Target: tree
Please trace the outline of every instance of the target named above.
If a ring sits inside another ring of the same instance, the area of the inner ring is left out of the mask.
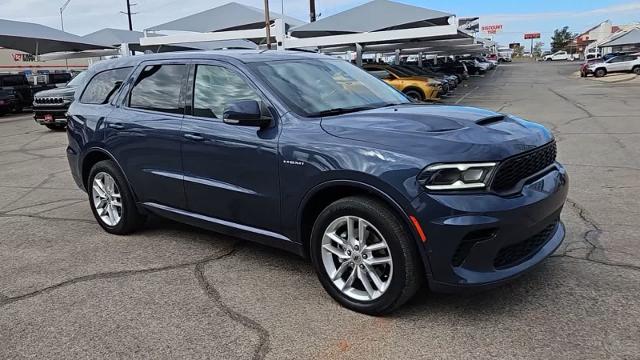
[[[513,55],[517,57],[522,57],[525,49],[525,47],[520,45],[515,45],[517,46],[514,46],[512,50],[513,50]]]
[[[554,30],[554,34],[551,38],[551,51],[554,52],[561,50],[566,50],[567,47],[577,35],[569,31],[569,26],[564,26],[563,28]]]
[[[542,55],[542,48],[544,45],[544,43],[539,41],[536,41],[533,50],[533,56],[537,57],[541,57]]]

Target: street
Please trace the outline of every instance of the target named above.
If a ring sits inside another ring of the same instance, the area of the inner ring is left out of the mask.
[[[561,248],[540,266],[510,284],[486,292],[443,295],[422,291],[409,303],[390,316],[372,317],[349,311],[332,300],[319,283],[310,263],[289,253],[153,217],[144,230],[123,238],[105,233],[93,218],[86,195],[72,181],[66,158],[66,134],[37,125],[28,114],[0,116],[0,358],[118,358],[311,359],[521,358],[640,359],[640,123],[640,80],[611,83],[574,77],[578,63],[530,63],[514,62],[463,83],[444,103],[484,107],[539,122],[555,132],[559,160],[568,169],[571,190],[562,215],[568,234]]]

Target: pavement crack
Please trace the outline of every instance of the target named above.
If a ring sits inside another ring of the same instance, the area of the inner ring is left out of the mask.
[[[548,88],[548,90],[565,101],[582,111],[589,117],[594,117],[594,114],[593,114],[583,105],[579,103],[572,100],[556,91],[551,88]]]
[[[602,230],[598,224],[589,215],[585,208],[573,200],[567,197],[566,201],[576,212],[578,216],[587,226],[592,228],[582,234],[582,238],[591,248],[585,257],[585,259],[590,259],[595,251],[600,248],[598,242],[598,238],[602,232]]]
[[[0,218],[11,218],[24,217],[42,220],[68,221],[71,222],[79,222],[91,224],[96,224],[96,220],[82,219],[74,218],[52,217],[43,216],[35,214],[10,214],[0,213]]]
[[[553,258],[561,258],[565,257],[577,260],[585,261],[613,267],[622,268],[630,270],[640,271],[640,266],[628,264],[617,263],[601,260],[590,258],[591,259],[565,254],[557,254],[549,257]]]
[[[31,292],[17,296],[0,298],[0,307],[48,293],[67,286],[90,281],[104,279],[111,279],[153,273],[184,268],[207,262],[216,260],[232,254],[236,251],[236,247],[232,245],[229,250],[221,254],[209,256],[205,258],[194,261],[136,270],[124,270],[120,271],[96,273],[77,277]]]
[[[234,310],[224,303],[218,291],[211,282],[209,282],[204,273],[204,267],[210,260],[205,260],[196,264],[194,272],[195,276],[203,290],[207,295],[228,317],[246,327],[255,331],[258,335],[260,342],[253,355],[253,359],[259,360],[264,359],[269,350],[270,344],[270,334],[260,323],[253,319]]]

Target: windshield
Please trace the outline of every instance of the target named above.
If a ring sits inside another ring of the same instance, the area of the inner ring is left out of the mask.
[[[309,117],[336,114],[343,112],[363,110],[396,104],[409,103],[409,99],[399,92],[375,77],[345,61],[337,60],[307,60],[262,62],[250,64],[251,67],[264,82],[269,85],[272,89],[289,108],[299,115]]]
[[[80,86],[82,83],[86,74],[86,71],[83,71],[77,75],[70,81],[66,84],[66,86],[75,87]]]

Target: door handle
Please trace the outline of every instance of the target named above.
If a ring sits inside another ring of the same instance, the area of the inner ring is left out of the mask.
[[[203,141],[204,139],[204,137],[196,134],[185,133],[183,136],[188,139],[195,141]]]
[[[112,123],[108,124],[109,127],[114,129],[121,130],[125,128],[125,126],[120,123]]]

